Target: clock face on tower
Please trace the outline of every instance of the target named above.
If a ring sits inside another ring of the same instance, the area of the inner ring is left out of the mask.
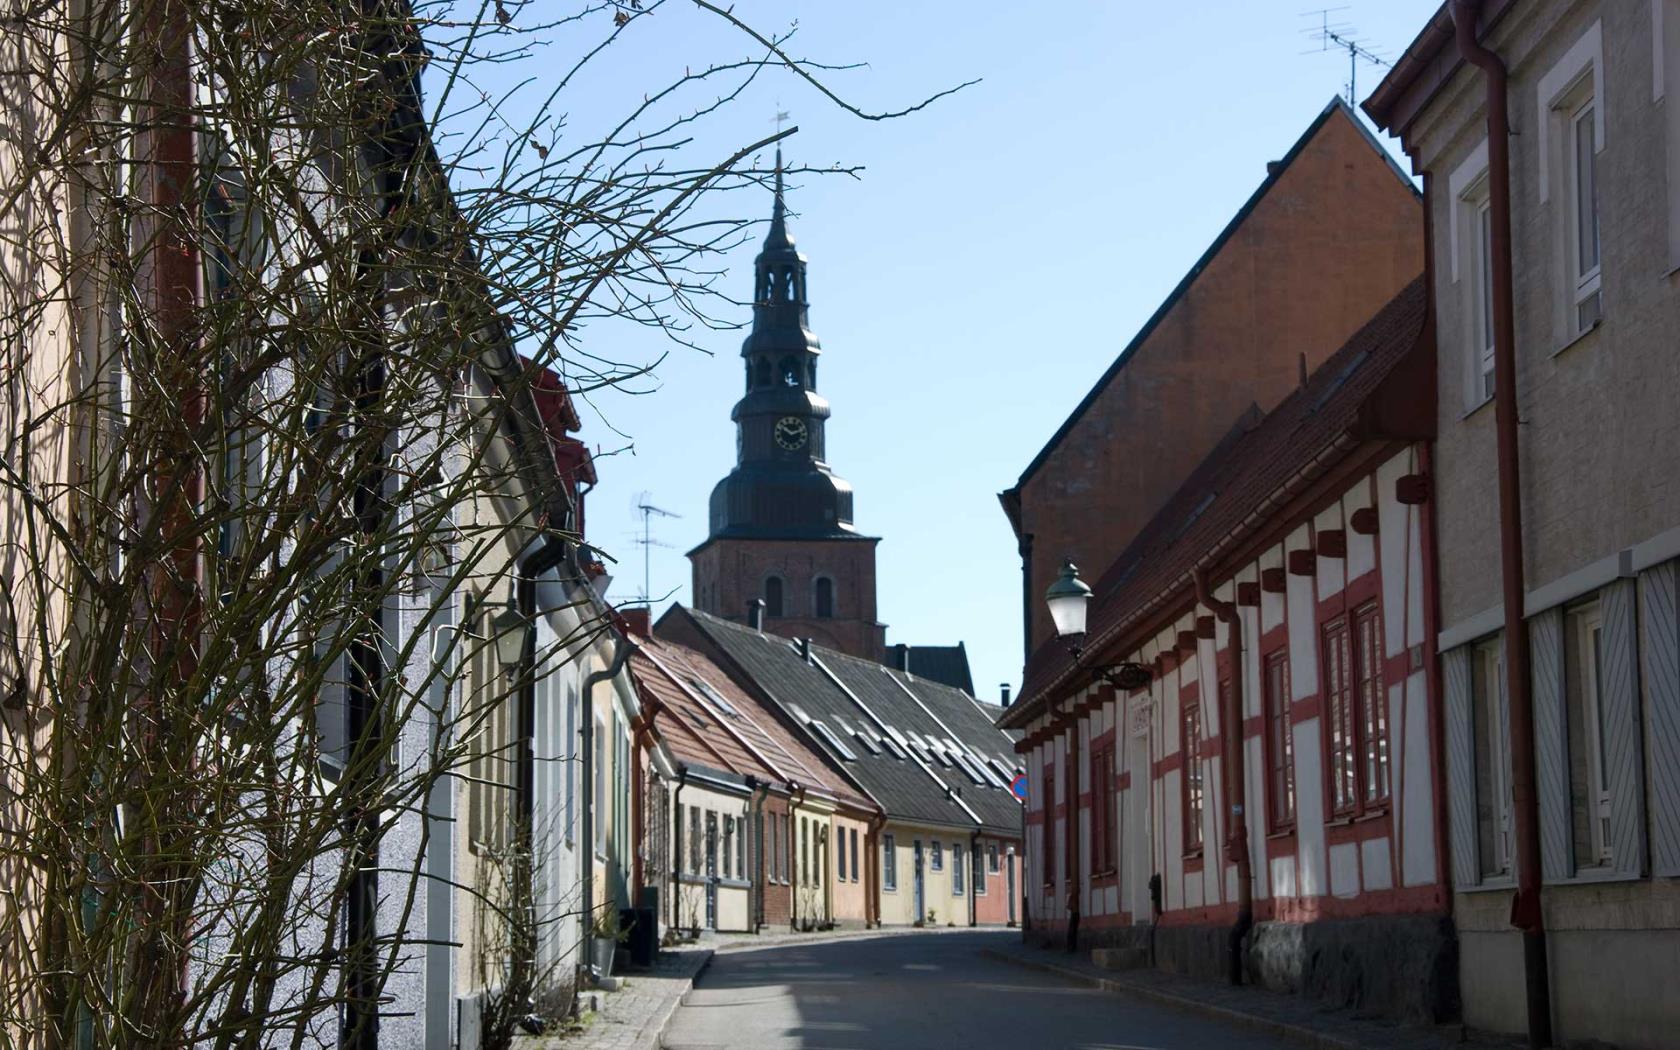
[[[776,443],[785,450],[794,451],[804,447],[808,437],[806,422],[798,417],[783,417],[776,421],[773,432]]]

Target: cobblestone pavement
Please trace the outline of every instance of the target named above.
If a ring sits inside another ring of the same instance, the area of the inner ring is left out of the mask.
[[[1236,1050],[1274,1050],[1296,1044],[1279,1037],[1133,997],[1108,994],[1086,984],[982,954],[985,949],[1019,944],[1018,930],[930,934],[919,932],[798,944],[761,950],[719,953],[672,1018],[662,1044],[673,1050],[704,1050],[708,1048],[924,1048],[984,1046],[1030,1048],[1083,1047],[1108,1049],[1218,1047]]]

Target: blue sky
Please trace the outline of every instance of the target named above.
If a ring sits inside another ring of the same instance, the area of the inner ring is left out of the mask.
[[[879,611],[891,641],[967,644],[978,693],[989,700],[1020,675],[1020,572],[1012,533],[996,501],[1263,177],[1266,161],[1279,157],[1347,80],[1346,54],[1310,54],[1302,0],[1211,0],[1199,3],[1068,2],[1048,6],[1001,3],[735,0],[734,13],[768,31],[798,25],[795,53],[827,62],[869,64],[828,78],[840,93],[864,108],[893,109],[970,78],[982,82],[905,119],[872,123],[849,116],[785,73],[763,77],[696,139],[694,159],[722,156],[769,133],[778,107],[801,129],[787,144],[788,158],[813,165],[863,164],[862,178],[802,176],[790,191],[791,227],[809,262],[810,323],[824,344],[821,391],[834,407],[827,438],[831,466],[856,488],[856,527],[879,537]],[[739,332],[700,333],[700,353],[629,325],[591,330],[596,352],[638,362],[672,350],[642,394],[603,392],[585,412],[585,438],[617,453],[599,460],[601,483],[588,500],[590,540],[620,559],[612,596],[633,599],[643,587],[637,495],[683,517],[654,521],[652,593],[687,603],[689,571],[683,552],[704,539],[708,491],[732,467],[736,441],[728,411],[740,394]],[[595,94],[606,108],[688,67],[750,53],[749,45],[688,4],[668,3],[617,43],[609,66],[563,105],[582,120]],[[1372,50],[1396,58],[1438,6],[1433,0],[1351,0],[1330,18],[1351,24]],[[745,300],[759,234],[727,258],[726,290]],[[769,194],[730,194],[729,210],[767,218]],[[1382,71],[1362,63],[1358,91],[1366,95]],[[518,75],[552,76],[541,58]],[[746,306],[727,313],[745,323]]]

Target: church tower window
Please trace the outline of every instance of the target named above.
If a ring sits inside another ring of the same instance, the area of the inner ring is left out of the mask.
[[[774,617],[780,617],[784,616],[783,581],[779,576],[771,576],[766,579],[764,589],[765,611],[767,616]]]
[[[798,388],[801,384],[801,370],[796,359],[790,356],[782,359],[780,365],[780,372],[783,385],[790,388]]]
[[[834,585],[832,579],[825,577],[819,577],[815,582],[815,614],[817,618],[828,619],[834,617]]]

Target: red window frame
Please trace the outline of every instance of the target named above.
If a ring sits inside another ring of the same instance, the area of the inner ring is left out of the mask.
[[[1204,849],[1203,822],[1205,799],[1205,774],[1200,753],[1202,741],[1200,699],[1183,703],[1181,749],[1183,757],[1181,792],[1183,828],[1183,851],[1186,856],[1200,855]]]
[[[1374,600],[1326,623],[1322,628],[1328,795],[1333,816],[1351,817],[1386,808],[1390,797],[1390,746],[1383,669],[1380,614]]]
[[[1266,726],[1267,798],[1269,826],[1273,832],[1287,831],[1294,827],[1296,819],[1296,792],[1292,728],[1290,713],[1291,689],[1288,647],[1279,647],[1264,658],[1262,684]]]
[[[1109,742],[1092,749],[1090,768],[1093,828],[1091,862],[1092,874],[1110,874],[1116,869],[1117,851],[1115,842],[1114,809],[1112,794],[1114,778],[1114,744]]]

